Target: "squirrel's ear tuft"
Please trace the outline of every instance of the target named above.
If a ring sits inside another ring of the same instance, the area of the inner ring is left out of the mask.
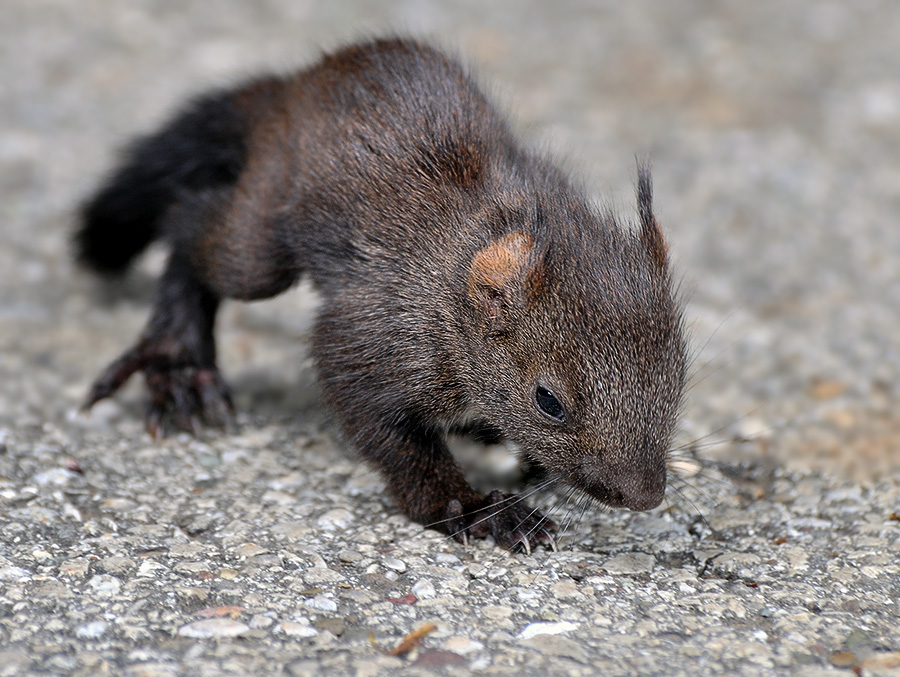
[[[637,197],[641,225],[640,236],[652,260],[661,272],[665,272],[668,264],[668,246],[653,213],[652,202],[652,183],[650,169],[646,164],[638,164],[638,174]]]
[[[482,317],[482,323],[489,335],[500,336],[509,330],[517,314],[527,307],[537,293],[542,281],[539,257],[535,254],[533,237],[523,232],[512,232],[492,242],[476,253],[471,264],[468,282],[468,293]]]

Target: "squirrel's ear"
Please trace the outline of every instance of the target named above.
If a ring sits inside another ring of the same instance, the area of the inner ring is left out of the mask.
[[[522,232],[512,232],[490,243],[475,254],[470,269],[468,283],[468,293],[482,317],[483,324],[488,334],[499,336],[508,331],[518,312],[525,309],[538,291],[541,281],[539,257],[535,254],[532,236]]]
[[[653,213],[652,204],[652,183],[650,170],[648,166],[639,164],[638,173],[637,198],[641,225],[640,236],[652,260],[661,272],[665,272],[668,264],[668,246]]]

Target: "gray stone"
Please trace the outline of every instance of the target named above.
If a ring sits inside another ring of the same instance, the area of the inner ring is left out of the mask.
[[[530,639],[539,635],[553,635],[571,632],[578,628],[577,624],[568,622],[538,622],[527,625],[519,634],[520,639]]]
[[[307,624],[298,623],[290,621],[283,621],[276,628],[288,636],[295,637],[313,637],[319,634],[317,630]]]
[[[330,530],[345,529],[354,521],[353,514],[349,511],[342,508],[336,508],[325,513],[318,518],[317,524],[324,529]]]
[[[523,644],[532,648],[544,655],[568,658],[582,663],[589,662],[588,652],[584,648],[574,641],[567,638],[543,634],[524,640]]]
[[[655,558],[651,555],[635,552],[633,553],[627,553],[611,558],[602,564],[602,568],[611,574],[618,575],[629,575],[645,573],[649,573],[653,569],[655,562]]]
[[[223,638],[238,637],[247,633],[250,629],[248,626],[235,620],[226,618],[212,618],[188,624],[179,628],[178,633],[180,636],[200,639],[207,638]]]
[[[103,574],[94,576],[88,580],[87,585],[91,590],[92,594],[98,597],[111,597],[119,594],[121,587],[121,582],[115,577],[110,575]]]
[[[95,639],[104,635],[108,627],[108,623],[101,621],[94,621],[78,627],[75,631],[76,636],[83,639]]]
[[[433,582],[427,579],[420,579],[412,588],[412,593],[418,597],[424,599],[434,598],[437,595]]]

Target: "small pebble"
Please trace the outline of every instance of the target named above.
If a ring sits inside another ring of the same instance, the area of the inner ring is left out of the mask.
[[[8,566],[6,567],[0,567],[0,580],[24,580],[31,577],[31,572],[21,567]]]
[[[53,468],[46,471],[36,474],[33,479],[38,486],[48,486],[46,485],[62,486],[66,485],[76,474],[64,468]]]
[[[351,512],[342,508],[338,508],[327,511],[316,520],[317,525],[322,528],[328,530],[338,530],[347,528],[353,523],[354,519]]]
[[[422,579],[412,586],[412,592],[417,598],[425,599],[434,598],[437,594],[433,584],[429,579]]]
[[[319,631],[307,624],[303,624],[289,621],[284,621],[275,628],[289,636],[296,637],[312,637],[317,635]]]
[[[263,554],[269,552],[269,550],[253,543],[246,543],[241,545],[235,549],[235,554],[240,557],[251,557]]]
[[[454,652],[463,655],[475,652],[484,649],[485,644],[475,641],[463,636],[454,636],[449,638],[444,642],[443,647],[445,650]]]
[[[213,618],[195,622],[181,627],[177,632],[181,636],[195,638],[211,638],[238,637],[247,633],[250,629],[248,626],[238,621],[228,618]]]
[[[316,595],[315,597],[305,600],[304,604],[309,607],[319,610],[329,612],[333,612],[337,611],[337,603],[332,599],[324,595]]]
[[[643,553],[627,553],[612,558],[603,563],[602,567],[611,574],[618,575],[631,575],[643,573],[649,573],[653,569],[655,562],[655,558],[651,555]]]
[[[102,574],[91,577],[87,584],[93,594],[99,597],[110,597],[118,594],[121,588],[121,584],[118,579],[113,576],[106,574]]]
[[[342,562],[351,563],[355,563],[360,561],[363,559],[363,555],[359,552],[355,550],[349,549],[344,549],[340,551],[338,557]]]
[[[274,623],[274,619],[273,619],[268,616],[257,614],[252,617],[250,621],[249,626],[254,629],[264,629],[270,627]]]
[[[555,635],[570,632],[576,629],[579,625],[569,622],[536,622],[528,625],[519,633],[518,637],[522,639],[528,639],[540,635]]]
[[[101,637],[106,631],[108,627],[108,623],[101,621],[94,621],[77,627],[75,631],[76,636],[82,639],[95,639]]]
[[[386,558],[384,561],[384,566],[395,571],[399,573],[404,573],[407,569],[406,563],[401,560],[394,558]]]

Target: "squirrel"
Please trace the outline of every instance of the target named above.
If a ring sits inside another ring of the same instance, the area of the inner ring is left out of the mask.
[[[465,541],[491,535],[500,547],[528,550],[541,543],[553,545],[554,523],[513,496],[496,491],[482,496],[471,487],[445,444],[448,431],[467,427],[491,431],[517,445],[524,460],[607,506],[647,511],[662,502],[666,485],[667,455],[683,397],[687,356],[682,314],[671,284],[667,245],[653,213],[650,170],[639,161],[637,177],[638,224],[625,224],[610,211],[599,211],[552,161],[518,143],[507,122],[454,57],[413,39],[387,38],[344,47],[295,74],[265,76],[195,99],[157,131],[136,140],[96,194],[84,203],[74,242],[78,261],[100,273],[120,274],[151,241],[162,238],[171,248],[150,319],[136,344],[108,367],[93,384],[83,408],[114,394],[133,373],[143,372],[149,393],[145,425],[156,437],[172,426],[192,430],[198,421],[233,428],[231,395],[216,365],[214,321],[221,299],[255,300],[273,297],[306,275],[322,295],[310,346],[324,398],[350,443],[380,472],[399,508],[412,519]]]

